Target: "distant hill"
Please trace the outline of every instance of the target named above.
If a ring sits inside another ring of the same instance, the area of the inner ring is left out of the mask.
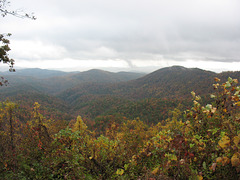
[[[115,83],[120,82],[127,81],[141,77],[146,74],[140,73],[130,73],[126,72],[114,73],[95,69],[83,72],[70,72],[70,73],[59,71],[34,68],[35,69],[28,69],[18,70],[15,72],[8,72],[0,73],[0,76],[4,76],[9,82],[8,88],[12,88],[13,85],[16,89],[18,85],[26,84],[36,88],[44,93],[56,94],[67,89],[83,83],[90,83],[94,82],[103,83]]]
[[[69,74],[69,73],[61,71],[54,70],[50,70],[37,68],[29,68],[27,69],[20,69],[15,72],[9,72],[9,71],[1,73],[4,76],[29,76],[35,78],[42,79],[58,76],[63,76],[67,74]]]
[[[118,82],[127,81],[131,80],[136,79],[146,74],[141,73],[136,73],[124,72],[114,73],[112,72],[95,69],[93,69],[91,70],[75,74],[71,76],[73,79],[77,79],[78,80],[81,82],[90,82],[107,83],[114,83]]]
[[[173,98],[176,97],[180,97],[184,98],[190,96],[190,92],[194,90],[198,93],[204,94],[208,92],[211,87],[214,77],[218,75],[216,73],[196,68],[187,68],[179,66],[173,66],[171,67],[163,68],[153,72],[141,78],[132,81],[131,86],[135,87],[138,93],[134,92],[134,94],[141,94],[145,97],[169,97]],[[143,91],[145,93],[140,93]]]
[[[151,113],[156,114],[160,113],[159,117],[166,117],[168,108],[168,111],[179,103],[187,105],[192,103],[191,91],[194,91],[203,98],[204,101],[208,101],[209,97],[209,93],[213,92],[214,77],[218,77],[225,81],[230,76],[240,79],[240,72],[226,72],[218,74],[213,72],[195,68],[186,68],[179,66],[174,66],[172,67],[163,68],[137,79],[125,82],[106,84],[97,82],[91,83],[82,83],[59,94],[58,97],[70,105],[73,109],[73,113],[77,112],[92,118],[98,115],[116,112],[120,112],[126,116],[130,117],[140,115],[143,117],[142,113],[145,112],[145,117],[151,118],[147,120],[156,122],[159,120],[150,115]],[[143,109],[148,106],[148,110]],[[161,103],[161,107],[157,106]],[[149,108],[154,112],[150,112]],[[160,114],[164,111],[165,114]],[[129,113],[130,110],[133,113]]]
[[[187,106],[191,103],[191,91],[194,91],[207,101],[209,97],[209,93],[213,92],[214,77],[217,77],[225,81],[229,76],[240,80],[240,72],[230,72],[216,73],[196,68],[187,68],[179,66],[174,66],[163,68],[146,75],[139,73],[124,72],[114,73],[95,69],[83,72],[67,73],[45,71],[48,73],[47,78],[39,78],[35,75],[31,76],[15,75],[17,76],[6,76],[11,81],[9,86],[0,88],[1,99],[9,98],[19,100],[24,97],[26,102],[31,102],[38,101],[48,108],[50,112],[61,114],[71,114],[74,116],[81,115],[86,118],[94,119],[99,116],[117,113],[130,118],[138,117],[143,117],[147,121],[156,123],[166,117],[168,112],[180,103]],[[40,71],[37,69],[36,72]],[[45,70],[40,70],[42,72]]]
[[[198,93],[205,94],[209,92],[212,89],[211,86],[214,81],[214,77],[219,76],[216,73],[199,69],[191,69],[178,66],[175,66],[167,68],[163,68],[137,79],[125,82],[117,83],[113,84],[103,85],[100,83],[89,83],[81,84],[72,88],[71,88],[66,91],[61,93],[59,96],[68,100],[69,94],[77,100],[76,93],[78,96],[91,94],[94,95],[99,95],[108,94],[122,96],[133,99],[154,98],[186,98],[191,96],[190,92],[194,90]]]

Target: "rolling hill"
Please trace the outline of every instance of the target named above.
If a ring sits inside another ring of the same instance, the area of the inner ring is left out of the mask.
[[[141,77],[146,74],[140,73],[130,73],[126,72],[114,73],[100,70],[96,70],[96,69],[83,72],[68,72],[70,73],[65,72],[49,70],[34,68],[36,69],[28,69],[18,70],[15,72],[6,72],[0,73],[0,77],[2,76],[9,81],[9,85],[6,87],[0,89],[4,89],[13,88],[17,89],[17,86],[21,86],[23,84],[29,85],[36,88],[43,93],[50,94],[55,94],[83,83],[91,83],[95,82],[102,83],[115,83],[120,82],[127,81]]]
[[[225,81],[229,76],[235,78],[240,79],[240,72],[230,72],[216,73],[196,68],[187,68],[179,66],[170,67],[163,68],[146,75],[138,73],[121,72],[115,73],[95,69],[84,72],[65,73],[57,72],[52,72],[46,71],[46,75],[40,78],[35,75],[24,76],[30,72],[21,72],[22,75],[16,75],[6,76],[10,81],[11,84],[7,87],[0,87],[1,100],[8,98],[19,101],[23,96],[25,102],[33,103],[34,101],[38,101],[49,109],[48,115],[52,113],[65,114],[70,114],[73,116],[81,115],[86,118],[93,119],[97,117],[111,114],[118,113],[129,118],[144,117],[143,121],[153,122],[155,123],[166,118],[169,110],[173,109],[180,103],[188,106],[191,102],[191,91],[194,91],[203,97],[203,101],[209,98],[207,94],[211,93],[213,89],[214,77],[217,77]],[[45,70],[40,70],[42,74]]]
[[[122,96],[128,98],[137,100],[147,98],[186,98],[191,96],[190,92],[194,90],[198,93],[202,93],[205,94],[209,92],[211,86],[214,81],[214,77],[219,76],[216,73],[199,69],[190,69],[178,66],[172,66],[174,67],[165,68],[161,69],[137,79],[125,82],[111,84],[93,83],[84,83],[69,89],[59,94],[58,98],[59,97],[65,100],[72,102],[73,99],[77,99],[78,96],[90,95],[111,95]]]

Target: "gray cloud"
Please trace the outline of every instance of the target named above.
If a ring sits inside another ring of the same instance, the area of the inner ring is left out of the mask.
[[[32,47],[27,47],[23,50],[30,52],[22,53],[17,52],[18,47],[17,45],[12,49],[17,50],[13,54],[16,59],[34,60],[35,59],[41,60],[70,58],[79,60],[96,59],[121,59],[126,60],[130,67],[133,67],[131,60],[136,59],[143,61],[154,60],[154,61],[163,60],[167,61],[172,60],[182,62],[188,59],[206,61],[235,62],[240,62],[240,13],[239,9],[240,5],[240,1],[236,0],[221,1],[217,0],[157,0],[132,0],[128,1],[112,0],[44,0],[40,1],[36,0],[22,0],[21,2],[12,0],[12,8],[22,8],[26,11],[34,11],[38,19],[35,21],[31,21],[9,17],[3,18],[1,23],[4,31],[13,33],[13,42],[17,41],[20,47],[21,42],[32,41]],[[38,51],[34,48],[41,48],[41,42],[43,49]],[[39,43],[34,47],[34,41]],[[36,55],[29,55],[34,52]]]

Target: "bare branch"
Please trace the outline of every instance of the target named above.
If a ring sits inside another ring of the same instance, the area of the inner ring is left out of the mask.
[[[16,10],[12,11],[7,9],[8,6],[10,6],[10,2],[5,0],[0,0],[0,8],[1,16],[5,17],[7,15],[11,15],[15,16],[19,18],[28,18],[34,20],[36,20],[36,18],[33,13],[29,14],[30,13],[25,13],[24,11],[19,9],[20,10]]]

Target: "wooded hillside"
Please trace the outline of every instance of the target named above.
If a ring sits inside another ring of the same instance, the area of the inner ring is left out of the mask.
[[[151,123],[142,121],[141,117],[132,119],[125,117],[120,113],[112,115],[98,116],[94,122],[79,116],[69,122],[44,116],[45,110],[37,101],[30,112],[22,110],[16,103],[8,101],[2,102],[0,106],[0,174],[3,179],[239,179],[240,157],[239,151],[240,133],[240,90],[237,79],[228,78],[227,82],[221,84],[220,79],[215,78],[214,89],[210,95],[211,99],[208,104],[204,104],[200,96],[193,91],[191,92],[192,100],[191,107],[184,109],[183,105],[178,105],[172,110],[168,110],[168,116],[164,121]],[[142,109],[151,112],[155,112],[151,104],[162,104],[163,107],[167,102],[155,99],[141,101]],[[134,104],[130,106],[124,106],[131,115],[138,104]],[[91,125],[95,130],[90,129],[87,124]],[[111,100],[106,99],[104,100],[111,104]],[[99,106],[105,104],[100,101]]]

